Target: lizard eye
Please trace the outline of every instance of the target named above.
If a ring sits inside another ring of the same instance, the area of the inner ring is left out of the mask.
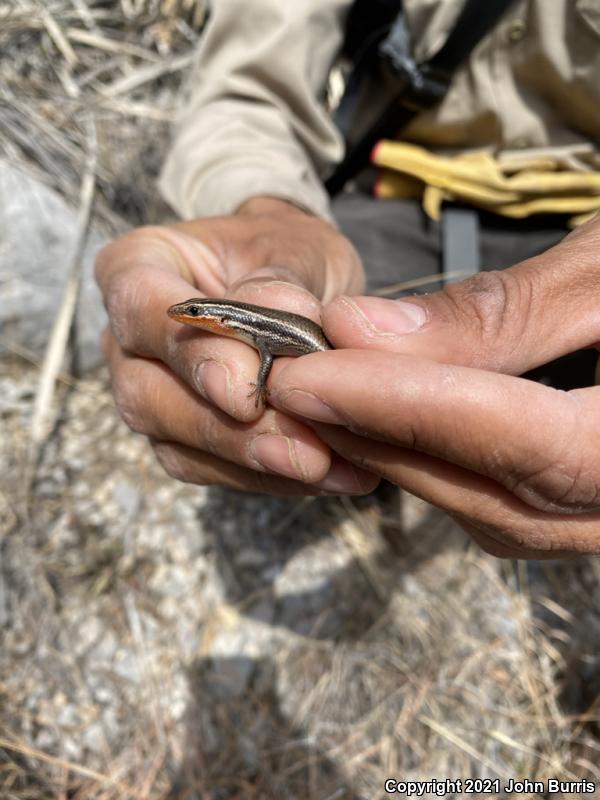
[[[201,308],[196,305],[192,305],[187,307],[187,313],[191,316],[192,316],[196,317],[201,315]]]

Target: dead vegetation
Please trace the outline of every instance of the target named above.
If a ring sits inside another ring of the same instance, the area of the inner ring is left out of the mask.
[[[2,352],[0,362],[0,792],[1,800],[219,800],[223,798],[329,800],[384,797],[383,780],[488,777],[600,781],[599,707],[600,569],[595,559],[525,564],[500,563],[481,554],[447,518],[410,497],[398,511],[396,493],[361,501],[283,501],[176,484],[160,472],[146,443],[117,420],[104,372],[83,378],[62,375],[56,400],[61,416],[38,455],[35,474],[29,482],[31,424],[39,374],[23,349]],[[97,139],[95,220],[113,229],[165,218],[154,183],[165,148],[182,78],[192,58],[204,18],[204,4],[187,0],[48,1],[0,3],[0,150],[75,203],[90,152],[90,123]]]
[[[32,0],[0,1],[0,153],[10,160],[23,163],[40,178],[70,198],[76,198],[88,148],[87,125],[91,116],[97,128],[100,154],[96,177],[99,194],[96,205],[96,216],[118,227],[123,219],[132,224],[162,218],[166,208],[160,203],[154,184],[167,141],[169,123],[173,122],[178,88],[185,69],[190,65],[204,20],[205,4],[196,0],[121,0],[117,2],[86,0],[58,0],[49,3]]]

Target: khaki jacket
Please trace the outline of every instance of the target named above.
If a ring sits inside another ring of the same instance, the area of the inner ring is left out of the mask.
[[[331,213],[320,177],[343,156],[343,143],[324,105],[328,76],[341,47],[345,18],[352,0],[213,0],[211,18],[204,33],[186,93],[173,143],[159,182],[164,196],[183,218],[232,213],[248,198],[265,195],[287,199],[323,217]],[[456,72],[448,94],[439,106],[413,120],[403,133],[403,140],[417,144],[437,155],[482,151],[500,160],[544,158],[545,162],[574,171],[600,171],[600,0],[516,0],[494,29],[478,45],[467,63]],[[405,9],[418,61],[430,56],[442,45],[462,6],[462,0],[404,0]]]

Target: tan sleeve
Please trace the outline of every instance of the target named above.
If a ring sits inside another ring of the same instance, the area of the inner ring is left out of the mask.
[[[341,46],[345,16],[352,0],[251,0],[213,0],[211,17],[203,36],[190,82],[190,89],[159,183],[164,197],[183,218],[232,213],[247,199],[257,196],[271,196],[289,200],[320,216],[329,217],[329,204],[319,176],[326,165],[341,159],[343,144],[322,103],[330,67]]]

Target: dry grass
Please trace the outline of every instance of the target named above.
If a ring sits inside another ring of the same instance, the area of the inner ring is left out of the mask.
[[[598,767],[598,564],[594,559],[517,566],[482,556],[446,517],[409,498],[398,520],[395,494],[372,501],[283,501],[179,485],[162,476],[146,443],[118,422],[103,374],[63,386],[63,420],[44,451],[31,498],[18,496],[26,461],[35,371],[16,360],[0,369],[3,427],[0,466],[4,479],[0,497],[1,555],[0,586],[0,798],[167,799],[172,798],[368,798],[381,796],[382,777],[468,777],[599,778]]]
[[[173,120],[176,96],[183,70],[189,65],[204,19],[204,3],[193,0],[123,0],[114,3],[97,0],[57,0],[45,3],[34,0],[16,0],[0,3],[0,152],[11,160],[20,163],[69,198],[76,198],[85,163],[87,121],[92,114],[98,130],[100,156],[96,177],[99,190],[96,217],[117,228],[122,226],[122,217],[132,224],[161,219],[166,210],[157,197],[154,182],[167,143],[169,123]]]
[[[600,780],[599,706],[600,568],[594,559],[524,565],[498,562],[481,554],[446,517],[409,497],[399,510],[397,493],[361,501],[282,501],[175,484],[161,474],[144,439],[132,435],[116,417],[104,373],[82,379],[59,373],[60,422],[40,451],[30,494],[27,490],[28,454],[38,371],[35,357],[22,348],[0,359],[0,799],[5,800],[190,800],[351,799],[383,797],[383,778],[514,777]],[[55,0],[0,3],[0,149],[75,203],[88,153],[88,122],[92,118],[98,135],[95,220],[114,229],[165,218],[154,182],[166,145],[181,77],[192,56],[203,21],[203,4],[186,0]]]

